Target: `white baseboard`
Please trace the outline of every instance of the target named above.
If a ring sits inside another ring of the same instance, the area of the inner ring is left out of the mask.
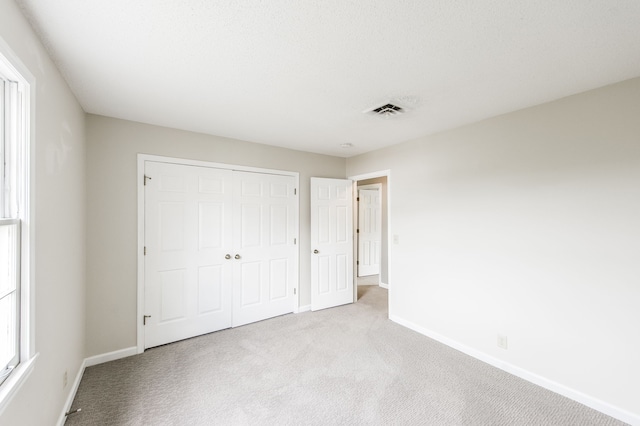
[[[71,390],[63,407],[63,410],[59,418],[57,425],[59,426],[63,426],[66,420],[66,413],[70,410],[74,400],[86,367],[86,363],[87,359],[84,359],[79,369],[75,379],[72,386]]]
[[[66,419],[66,413],[70,410],[74,400],[84,373],[86,368],[107,362],[123,358],[137,354],[137,347],[131,347],[103,354],[90,357],[84,359],[77,374],[70,392],[68,396],[57,424],[59,426],[63,426]]]
[[[386,283],[380,282],[379,286],[386,289],[389,289],[389,285]]]
[[[299,313],[306,312],[311,310],[311,305],[303,305],[305,306],[300,306],[297,313]]]
[[[389,315],[389,319],[401,325],[417,332],[511,374],[564,396],[617,419],[632,425],[640,425],[640,415],[625,410],[539,375],[506,362],[425,328],[395,315]],[[137,347],[131,347],[87,358],[83,362],[77,374],[58,422],[59,426],[63,425],[66,419],[65,413],[70,409],[76,394],[85,369],[88,367],[138,354]],[[311,305],[299,306],[298,313],[311,311]]]
[[[86,367],[89,367],[107,362],[138,354],[136,346],[127,348],[107,353],[90,357],[85,359]]]
[[[632,425],[640,425],[640,415],[625,410],[576,390],[534,373],[506,362],[428,329],[420,326],[395,315],[390,315],[389,319],[399,324],[482,361],[493,366],[530,382],[564,396],[617,419]]]

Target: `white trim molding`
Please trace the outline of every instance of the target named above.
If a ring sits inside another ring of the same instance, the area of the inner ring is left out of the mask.
[[[308,305],[304,305],[299,307],[297,313],[301,313],[311,311],[311,306],[310,304]]]
[[[357,191],[357,182],[359,181],[376,178],[386,177],[387,184],[386,188],[387,210],[386,208],[387,220],[387,239],[388,243],[387,248],[387,281],[391,282],[392,278],[392,252],[393,248],[391,242],[393,241],[392,237],[391,202],[391,169],[387,169],[383,170],[347,177],[355,182],[354,191]],[[379,285],[384,288],[389,289],[388,283],[384,283],[380,282]],[[357,252],[355,252],[357,245],[354,244],[354,260],[357,256]],[[356,293],[353,300],[357,300],[357,295]],[[382,268],[381,270],[380,279],[382,279]],[[356,238],[354,229],[354,240]],[[354,272],[354,276],[358,275]]]
[[[131,356],[136,355],[137,353],[137,347],[133,346],[131,347],[114,351],[107,353],[89,357],[85,359],[85,366],[89,367],[108,362]]]
[[[630,412],[544,377],[499,359],[428,329],[395,315],[390,314],[389,319],[401,325],[446,345],[506,372],[566,397],[617,419],[632,425],[640,425],[640,415]]]
[[[24,95],[21,107],[22,123],[18,131],[23,134],[17,151],[21,170],[18,184],[19,216],[21,221],[20,266],[20,334],[19,363],[0,387],[0,415],[33,371],[38,355],[36,345],[36,311],[35,307],[36,295],[36,275],[35,261],[36,257],[35,208],[36,181],[34,164],[36,157],[35,131],[36,111],[36,80],[34,76],[8,44],[0,36],[0,74],[18,83],[20,92]]]
[[[85,358],[82,363],[77,374],[70,392],[64,405],[57,423],[58,426],[63,426],[66,420],[66,414],[71,408],[79,387],[83,375],[86,368],[100,364],[116,360],[135,355],[137,354],[137,346],[127,348],[107,353]]]
[[[63,426],[65,422],[67,417],[66,413],[70,410],[76,395],[82,378],[86,367],[86,358],[82,363],[79,369],[75,379],[72,386],[71,390],[68,395],[57,423],[58,426]]]
[[[3,384],[4,385],[0,390],[0,416],[6,408],[7,407],[31,374],[35,366],[35,362],[39,355],[37,352],[33,357],[26,361],[19,364]]]

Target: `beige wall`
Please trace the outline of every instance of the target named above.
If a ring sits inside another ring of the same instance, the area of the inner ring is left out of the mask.
[[[85,325],[84,309],[85,285],[85,183],[84,113],[37,38],[13,1],[0,0],[0,36],[36,78],[35,147],[35,200],[32,206],[35,210],[35,284],[36,310],[35,317],[36,351],[40,354],[32,373],[6,409],[0,416],[0,425],[51,425],[57,422],[85,354]],[[63,374],[68,370],[68,384],[63,389]]]
[[[474,350],[640,416],[640,334],[637,329],[640,320],[640,95],[639,78],[348,159],[347,176],[391,169],[391,229],[400,239],[391,245],[390,274],[390,314]],[[508,351],[496,347],[497,333],[508,335]]]
[[[88,153],[87,157],[88,217],[87,355],[91,356],[136,346],[137,232],[137,195],[136,178],[137,154],[141,153],[281,170],[300,172],[300,301],[303,306],[310,303],[309,189],[311,176],[345,178],[345,159],[290,150],[252,143],[92,115],[87,116]]]

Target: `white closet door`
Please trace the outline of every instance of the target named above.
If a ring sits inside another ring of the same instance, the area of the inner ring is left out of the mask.
[[[349,303],[353,303],[354,292],[353,287],[353,228],[352,181],[339,179],[311,178],[311,310],[317,310]]]
[[[294,291],[296,278],[294,265],[296,245],[294,240],[297,234],[295,227],[296,221],[294,216],[296,211],[295,179],[290,176],[273,175],[245,172],[234,172],[234,204],[233,297],[233,327],[292,312],[295,298]]]
[[[231,302],[231,286],[232,260],[224,258],[231,248],[232,202],[232,171],[209,168],[153,162],[145,162],[145,174],[152,179],[146,179],[145,194],[145,315],[145,348],[159,345],[230,327],[232,323]]]

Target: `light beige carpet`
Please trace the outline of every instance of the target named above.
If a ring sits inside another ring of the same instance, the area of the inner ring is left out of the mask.
[[[387,320],[387,291],[374,285],[359,288],[363,295],[357,303],[323,311],[288,315],[234,329],[219,332],[149,350],[143,354],[87,368],[72,407],[83,411],[68,418],[67,425],[405,425],[616,425],[623,424],[584,406],[501,371]]]

